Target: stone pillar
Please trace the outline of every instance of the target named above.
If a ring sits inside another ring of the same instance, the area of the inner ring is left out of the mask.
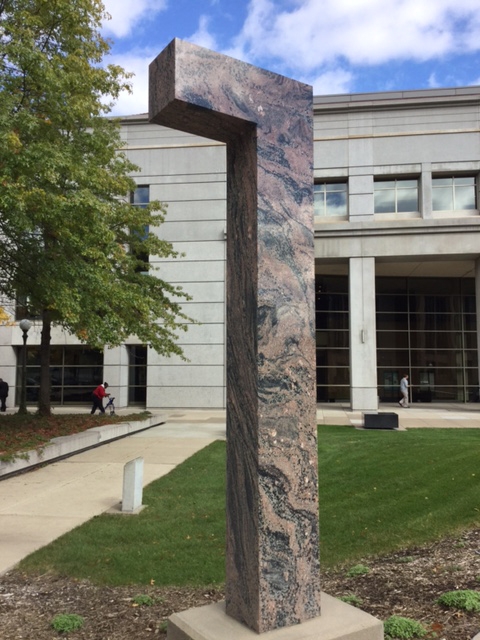
[[[375,260],[372,256],[367,258],[349,258],[349,306],[350,328],[350,361],[351,383],[351,406],[353,410],[372,411],[378,410],[377,369],[376,350],[375,293]]]
[[[309,86],[176,39],[150,65],[150,121],[227,143],[227,515],[226,612],[258,633],[303,622],[320,614],[314,314],[313,168],[313,98]]]
[[[315,367],[312,94],[308,86],[175,39],[150,66],[150,118],[154,122],[227,143],[227,521],[226,602],[175,614],[169,619],[168,640],[245,640],[265,631],[272,640],[318,638],[326,640],[383,640],[383,623],[349,605],[325,596],[325,612],[320,613]]]

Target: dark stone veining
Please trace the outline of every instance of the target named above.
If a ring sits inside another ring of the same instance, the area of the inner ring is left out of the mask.
[[[156,123],[227,143],[227,555],[226,612],[259,633],[285,626],[297,624],[320,614],[314,319],[313,164],[313,119],[311,87],[182,41],[175,40],[150,64],[150,119]]]

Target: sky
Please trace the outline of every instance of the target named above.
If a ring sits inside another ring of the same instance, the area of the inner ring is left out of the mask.
[[[111,42],[111,51],[104,63],[114,63],[135,74],[132,80],[132,94],[122,94],[112,111],[112,115],[130,115],[148,112],[148,65],[175,38],[179,38],[311,85],[314,95],[453,87],[480,84],[480,0],[102,0],[111,19],[104,22],[101,34]]]

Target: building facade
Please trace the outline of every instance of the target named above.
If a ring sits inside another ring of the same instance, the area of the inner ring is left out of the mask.
[[[478,177],[480,170],[480,87],[315,97],[314,102],[314,158],[317,367],[317,401],[344,402],[359,410],[375,410],[379,403],[397,402],[400,377],[409,373],[413,402],[467,402],[479,399],[478,347],[480,290],[480,221],[478,199]],[[106,378],[112,388],[118,406],[144,405],[148,408],[224,408],[226,403],[225,338],[226,197],[225,148],[219,143],[154,125],[144,115],[125,118],[121,124],[128,157],[142,169],[134,177],[138,187],[132,201],[138,205],[157,198],[168,205],[166,221],[157,232],[183,254],[180,259],[156,263],[163,279],[182,286],[193,298],[184,304],[187,314],[199,322],[178,337],[188,361],[164,357],[134,341],[117,349],[93,352],[59,330],[54,331],[52,370],[53,401],[62,404],[86,402],[94,385]],[[18,389],[23,334],[17,325],[0,327],[1,376]],[[36,347],[41,339],[36,325],[29,331],[27,353],[27,398],[35,401],[38,376]]]

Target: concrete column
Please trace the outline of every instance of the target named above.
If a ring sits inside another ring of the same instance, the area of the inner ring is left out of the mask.
[[[421,216],[425,219],[429,219],[432,218],[432,178],[431,163],[424,163],[422,166],[422,173],[420,182],[419,201],[419,208]]]
[[[349,200],[349,205],[348,209],[350,222],[372,221],[374,212],[374,187],[372,169],[370,166],[365,169],[370,172],[363,175],[350,175],[348,184]]]
[[[349,263],[350,354],[351,394],[351,405],[353,410],[374,411],[378,409],[376,341],[375,302],[375,260],[372,256],[367,258],[350,258]]]
[[[475,262],[475,283],[476,305],[476,319],[477,324],[476,328],[477,332],[477,345],[479,369],[479,380],[480,378],[480,257]]]
[[[122,346],[104,350],[104,364],[103,381],[107,381],[109,385],[108,390],[115,399],[115,405],[117,409],[128,406],[128,354],[126,345],[120,345]]]

